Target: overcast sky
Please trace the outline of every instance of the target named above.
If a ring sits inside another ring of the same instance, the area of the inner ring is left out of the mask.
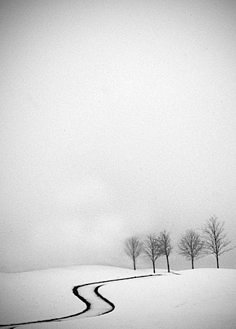
[[[169,230],[175,243],[182,232],[189,228],[200,228],[207,219],[214,214],[224,221],[229,236],[236,244],[236,12],[236,1],[160,1],[98,1],[15,1],[0,1],[1,76],[0,81],[0,194],[0,271],[15,271],[83,263],[106,263],[123,266],[130,264],[122,249],[123,239],[130,235]],[[222,256],[222,266],[236,268],[236,251]],[[180,256],[172,255],[172,263],[175,268],[190,267]],[[201,266],[215,266],[214,257],[208,257],[195,264]]]

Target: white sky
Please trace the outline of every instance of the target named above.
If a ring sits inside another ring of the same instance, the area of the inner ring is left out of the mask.
[[[11,271],[83,263],[107,262],[116,265],[129,264],[122,250],[122,239],[134,233],[144,233],[166,229],[171,231],[174,242],[188,228],[199,228],[213,213],[226,223],[226,230],[235,245],[236,229],[236,132],[236,1],[228,1],[18,1],[0,2],[1,75],[0,84],[0,182],[0,270]],[[236,267],[236,251],[221,257],[224,267]],[[176,268],[188,266],[180,257],[172,256]],[[214,259],[208,258],[198,263],[202,266],[214,266]]]

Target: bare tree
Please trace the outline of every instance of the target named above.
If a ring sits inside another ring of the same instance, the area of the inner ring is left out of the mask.
[[[229,244],[230,245],[231,241],[226,238],[226,234],[224,232],[224,222],[220,222],[217,218],[216,216],[212,216],[207,222],[203,230],[204,237],[205,243],[205,251],[207,254],[211,254],[215,255],[217,268],[219,268],[219,256],[234,248],[228,248]]]
[[[158,257],[161,256],[161,251],[159,247],[158,241],[156,235],[152,234],[149,234],[144,242],[144,252],[149,259],[151,260],[153,269],[153,273],[155,273],[155,264]]]
[[[167,269],[169,273],[170,271],[169,256],[173,248],[171,244],[170,234],[164,230],[159,235],[157,240],[158,242],[159,248],[163,256],[164,255],[165,255],[167,263]]]
[[[193,270],[194,268],[194,260],[198,258],[204,254],[202,252],[204,247],[204,243],[200,236],[196,231],[192,230],[187,230],[185,234],[182,236],[178,245],[179,250],[179,254],[183,255],[186,258],[191,260],[192,268]]]
[[[136,237],[129,237],[125,242],[125,251],[127,255],[131,258],[133,262],[133,267],[135,271],[136,269],[136,261],[137,257],[141,254],[142,250],[142,244],[140,240]]]

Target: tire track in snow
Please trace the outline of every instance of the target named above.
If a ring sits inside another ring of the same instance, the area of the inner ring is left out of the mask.
[[[93,291],[97,297],[110,307],[108,310],[106,309],[101,313],[98,312],[97,314],[90,315],[90,317],[99,316],[112,312],[115,308],[115,305],[101,294],[98,291],[100,287],[107,283],[128,280],[143,278],[156,276],[160,276],[163,274],[150,274],[148,275],[136,276],[114,279],[106,280],[94,282],[87,283],[80,285],[74,286],[72,290],[73,294],[85,304],[87,306],[80,312],[60,317],[56,317],[48,319],[23,322],[16,323],[0,324],[0,328],[14,329],[20,326],[24,326],[34,324],[40,324],[54,322],[60,322],[68,320],[72,318],[78,317],[92,309],[91,308],[92,303],[91,303],[77,291],[83,287],[95,285],[96,286]]]
[[[99,315],[103,315],[111,312],[115,309],[115,305],[109,300],[102,295],[98,292],[98,289],[104,285],[101,285],[97,286],[94,290],[95,294],[102,300],[110,306],[110,309],[106,311],[102,312],[104,313],[98,314],[99,317]]]
[[[81,285],[77,286],[72,289],[73,294],[78,298],[86,305],[85,309],[80,312],[65,316],[60,317],[56,317],[48,319],[39,320],[31,321],[16,323],[4,324],[0,324],[0,327],[3,328],[14,329],[19,326],[35,324],[40,324],[54,322],[59,322],[67,320],[71,318],[76,317],[88,311],[91,307],[91,303],[86,299],[78,293],[78,288],[85,286],[86,284],[85,285]]]

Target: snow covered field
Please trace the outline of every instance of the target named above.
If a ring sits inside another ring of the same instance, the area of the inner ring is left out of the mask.
[[[174,272],[169,274],[164,270],[157,270],[157,276],[147,276],[152,273],[149,269],[135,271],[121,268],[102,266],[78,266],[68,268],[9,274],[0,273],[0,325],[13,324],[5,328],[23,328],[41,329],[45,328],[78,329],[104,329],[108,328],[131,329],[145,328],[150,329],[182,329],[186,328],[197,329],[236,329],[236,270],[230,269],[199,269]],[[144,276],[144,277],[100,283],[102,281],[133,277],[134,276]],[[58,319],[56,321],[15,325],[19,323],[40,321]],[[74,292],[79,294],[79,297],[72,293],[73,287],[93,282],[97,283],[75,288]]]

